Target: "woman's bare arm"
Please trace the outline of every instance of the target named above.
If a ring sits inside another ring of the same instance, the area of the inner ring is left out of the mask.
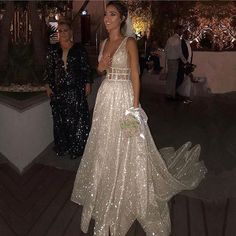
[[[134,108],[138,108],[139,106],[140,88],[139,68],[139,61],[137,44],[135,39],[133,38],[129,38],[127,42],[127,48],[130,58],[131,75],[131,79],[133,88],[134,98],[133,104]]]

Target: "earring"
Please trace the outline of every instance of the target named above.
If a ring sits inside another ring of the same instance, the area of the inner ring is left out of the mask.
[[[73,36],[71,36],[70,41],[71,42],[73,42]]]

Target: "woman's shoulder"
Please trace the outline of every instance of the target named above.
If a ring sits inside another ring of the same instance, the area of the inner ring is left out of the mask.
[[[100,45],[104,44],[104,42],[108,39],[106,38],[100,41]]]
[[[108,38],[104,38],[106,39],[101,40],[99,44],[99,52],[101,52],[101,50],[104,46],[106,41],[107,41]]]
[[[136,46],[137,42],[136,39],[133,37],[126,37],[127,43],[128,44],[134,45],[135,44]]]
[[[106,43],[105,42],[109,39],[107,38],[103,39],[100,41],[100,44]]]
[[[99,48],[100,48],[104,45],[108,38],[104,38],[106,39],[101,40],[99,44]]]
[[[128,49],[131,48],[137,47],[137,42],[135,38],[131,37],[127,37],[126,45]]]

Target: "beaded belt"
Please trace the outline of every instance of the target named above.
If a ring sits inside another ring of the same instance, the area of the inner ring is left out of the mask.
[[[130,68],[112,68],[112,67],[108,69],[107,72],[106,78],[109,80],[114,81],[129,81],[130,75]]]

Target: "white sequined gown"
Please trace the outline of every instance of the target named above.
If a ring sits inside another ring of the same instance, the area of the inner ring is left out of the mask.
[[[196,146],[190,149],[191,143],[185,144],[175,152],[173,148],[166,148],[161,150],[161,154],[157,149],[150,133],[148,126],[146,126],[146,140],[139,137],[126,138],[121,131],[119,121],[124,117],[125,111],[133,105],[133,98],[132,87],[130,76],[129,59],[126,48],[126,44],[127,38],[125,38],[113,56],[112,66],[108,71],[107,75],[100,87],[97,96],[93,117],[92,126],[82,160],[76,176],[72,197],[73,201],[83,206],[81,225],[82,231],[87,232],[91,218],[95,219],[94,235],[99,236],[109,236],[109,230],[111,236],[125,236],[125,235],[136,218],[140,223],[148,236],[166,236],[170,234],[171,227],[167,202],[174,195],[182,190],[195,188],[205,175],[206,169],[203,163],[198,161],[200,150],[200,146]],[[98,57],[101,58],[105,42]]]

